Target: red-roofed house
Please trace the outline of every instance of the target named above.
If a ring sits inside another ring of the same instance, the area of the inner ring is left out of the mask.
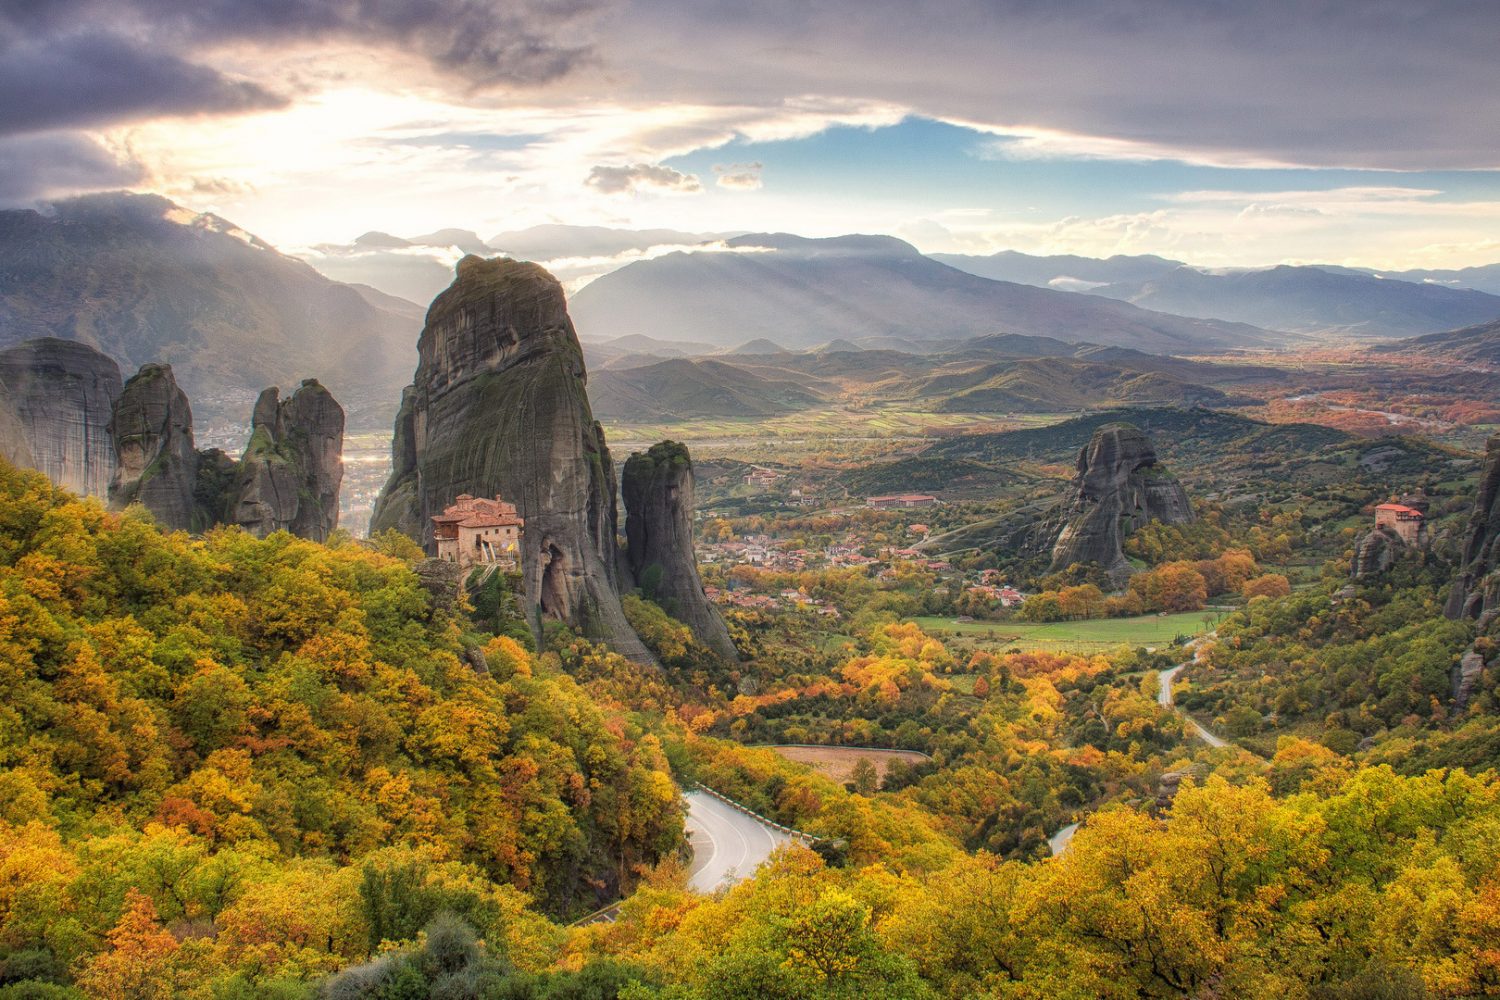
[[[516,565],[524,520],[518,516],[516,507],[497,495],[493,501],[462,494],[442,514],[432,517],[438,558],[457,563],[462,567],[479,564]]]

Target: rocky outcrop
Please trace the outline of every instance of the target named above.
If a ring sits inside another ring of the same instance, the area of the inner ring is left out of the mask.
[[[1098,563],[1118,585],[1132,572],[1121,547],[1125,538],[1154,519],[1170,525],[1194,521],[1191,504],[1182,484],[1158,465],[1155,452],[1147,436],[1133,425],[1114,422],[1097,428],[1088,444],[1080,451],[1077,461],[1078,474],[1070,496],[1043,521],[1043,537],[1051,540],[1051,569],[1058,572],[1075,564]]]
[[[688,626],[699,641],[729,663],[737,661],[737,654],[722,618],[706,596],[697,569],[692,537],[694,483],[692,463],[686,446],[665,440],[643,453],[633,453],[624,465],[621,483],[626,516],[627,565],[636,584],[671,615]]]
[[[655,661],[628,624],[620,603],[614,470],[601,427],[594,421],[586,393],[583,355],[558,281],[535,264],[468,256],[459,262],[454,283],[434,300],[419,340],[419,361],[412,386],[405,392],[393,440],[393,474],[375,507],[371,530],[398,528],[433,550],[431,518],[461,494],[502,497],[515,504],[526,525],[522,543],[523,607],[538,638],[543,618],[554,618],[640,662]]]
[[[1488,440],[1486,459],[1481,472],[1475,504],[1466,534],[1460,565],[1445,610],[1448,617],[1478,619],[1487,627],[1500,612],[1500,434]]]
[[[137,501],[147,508],[162,527],[177,530],[203,530],[213,522],[213,512],[204,510],[195,494],[201,457],[194,445],[192,414],[188,399],[176,382],[170,365],[148,363],[126,382],[115,406],[109,426],[117,463],[108,494],[111,507],[117,510]]]
[[[291,397],[281,401],[277,387],[264,390],[255,404],[250,441],[241,460],[228,514],[229,520],[261,538],[281,529],[314,541],[324,541],[337,526],[339,489],[342,481],[342,447],[345,413],[330,393],[316,379],[306,379]]]
[[[108,428],[114,403],[121,391],[121,376],[116,362],[85,344],[52,338],[26,341],[0,351],[0,382],[11,411],[23,430],[25,446],[15,451],[29,456],[28,465],[48,475],[56,485],[76,493],[106,497],[116,464]]]
[[[1351,576],[1356,579],[1362,579],[1385,572],[1393,565],[1407,547],[1404,541],[1395,533],[1376,527],[1358,538],[1355,544],[1351,568]]]
[[[1460,564],[1444,611],[1450,619],[1475,619],[1485,648],[1493,650],[1492,636],[1500,619],[1500,434],[1488,440],[1486,458],[1482,467],[1474,509],[1471,515]],[[1476,642],[1453,668],[1451,679],[1453,699],[1460,707],[1466,704],[1487,665],[1480,643]]]

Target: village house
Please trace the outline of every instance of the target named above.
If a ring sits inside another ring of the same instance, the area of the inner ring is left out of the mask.
[[[455,563],[464,568],[477,565],[494,565],[513,568],[517,565],[520,539],[525,520],[518,516],[516,507],[499,496],[489,500],[462,494],[440,514],[432,517],[438,559]]]
[[[901,494],[866,498],[867,505],[871,508],[879,510],[923,507],[935,505],[938,501],[935,496],[920,494]]]

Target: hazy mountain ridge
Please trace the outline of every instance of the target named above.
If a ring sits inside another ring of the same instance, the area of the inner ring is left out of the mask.
[[[57,202],[49,214],[28,210],[0,211],[0,344],[50,336],[87,343],[112,357],[128,370],[156,360],[170,363],[197,406],[206,414],[242,419],[243,403],[267,384],[286,384],[317,375],[345,399],[358,400],[353,416],[368,410],[366,425],[389,419],[413,361],[414,311],[375,292],[338,284],[215,215],[195,215],[155,195],[110,194]]]
[[[726,347],[761,338],[789,348],[807,348],[841,338],[893,337],[919,341],[966,338],[989,333],[1021,333],[1124,346],[1165,353],[1284,346],[1296,338],[1242,324],[1172,316],[1090,296],[980,278],[919,254],[913,246],[890,237],[850,236],[818,241],[782,234],[743,236],[727,242],[731,252],[670,254],[631,264],[597,279],[574,294],[572,304],[577,323],[592,338],[611,338],[635,334],[712,343]]]
[[[595,417],[621,421],[679,420],[700,417],[767,417],[809,408],[825,402],[825,398],[805,386],[786,380],[773,380],[727,362],[710,359],[672,359],[638,368],[596,371],[591,377],[589,391]]]
[[[1305,334],[1335,332],[1358,337],[1398,337],[1450,329],[1500,317],[1500,289],[1500,265],[1445,271],[1382,271],[1324,265],[1283,265],[1267,268],[1207,269],[1157,256],[1115,256],[1103,259],[1067,255],[1037,256],[1004,250],[989,256],[934,254],[934,258],[976,275],[1044,287],[1065,288],[1130,302],[1142,307],[1180,315],[1230,320]]]

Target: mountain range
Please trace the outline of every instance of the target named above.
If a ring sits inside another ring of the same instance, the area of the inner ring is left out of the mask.
[[[1359,338],[1408,337],[1500,319],[1500,293],[1500,270],[1500,264],[1457,271],[1382,272],[1330,266],[1281,266],[1259,269],[1207,270],[1157,256],[1115,256],[1103,260],[1076,256],[1035,256],[1008,251],[986,256],[935,254],[933,258],[983,277],[1088,293],[1180,315],[1238,321],[1271,329]]]
[[[367,232],[348,244],[323,243],[304,250],[301,256],[323,273],[339,281],[371,285],[412,301],[427,303],[450,284],[455,263],[464,253],[487,257],[501,255],[541,263],[568,285],[581,283],[662,248],[694,247],[714,243],[736,234],[696,233],[665,229],[633,230],[603,227],[549,224],[498,233],[486,239],[468,229],[448,228],[417,236],[403,237],[379,231]]]
[[[586,339],[644,335],[664,340],[688,340],[730,347],[760,337],[786,348],[808,348],[838,338],[890,337],[911,344],[1008,332],[1052,336],[1164,353],[1187,353],[1287,346],[1298,339],[1245,324],[1173,316],[1091,296],[981,278],[926,257],[909,244],[891,237],[856,235],[817,240],[785,234],[759,234],[725,240],[725,252],[673,253],[633,263],[594,280],[572,296],[573,315]]]
[[[155,195],[108,194],[57,202],[48,211],[0,210],[0,347],[44,336],[83,342],[109,355],[127,371],[157,360],[170,363],[201,416],[239,420],[266,385],[296,385],[303,377],[319,377],[340,397],[351,400],[351,418],[369,426],[390,419],[413,364],[422,308],[374,289],[337,283],[216,215],[193,213]]]

